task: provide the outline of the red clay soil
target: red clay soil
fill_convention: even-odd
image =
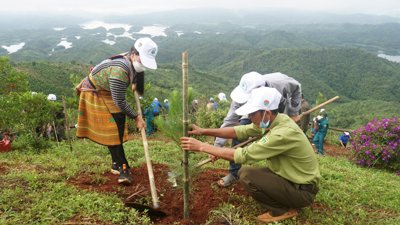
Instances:
[[[236,205],[240,205],[240,202],[232,202],[229,198],[229,193],[233,191],[235,193],[248,196],[246,192],[241,184],[237,184],[228,189],[220,188],[215,185],[218,179],[225,175],[226,170],[209,170],[197,175],[192,182],[189,204],[190,206],[190,221],[183,220],[183,190],[180,188],[174,188],[168,180],[168,166],[156,163],[153,167],[157,191],[160,201],[160,210],[168,215],[162,218],[151,218],[155,224],[201,224],[207,221],[209,211],[216,208],[222,203],[229,201]],[[138,168],[132,168],[131,171],[133,175],[133,184],[129,186],[122,186],[117,184],[117,176],[108,172],[101,175],[106,179],[93,178],[94,176],[90,174],[82,174],[70,180],[70,183],[82,189],[91,190],[101,192],[109,192],[114,193],[123,199],[126,198],[140,189],[146,191],[139,197],[146,196],[149,200],[151,196],[149,186],[149,182],[146,165],[145,164]]]
[[[1,166],[0,167],[0,174],[4,174],[6,172],[6,168]]]
[[[351,149],[344,148],[340,146],[327,144],[325,142],[324,147],[325,154],[326,154],[333,157],[344,157],[349,158],[351,155]]]
[[[241,184],[237,184],[228,189],[216,187],[216,181],[227,173],[223,169],[208,170],[196,175],[194,179],[191,183],[190,190],[191,190],[189,203],[190,207],[190,221],[183,220],[183,190],[180,188],[174,188],[168,180],[168,166],[156,163],[153,167],[157,191],[160,201],[160,210],[168,215],[162,218],[152,217],[154,224],[204,224],[209,217],[209,212],[217,207],[222,203],[229,202],[235,205],[240,205],[240,202],[233,202],[229,197],[229,193],[233,191],[234,193],[247,196],[248,195]],[[85,174],[81,174],[76,177],[69,180],[70,183],[82,189],[111,193],[115,194],[124,200],[129,196],[139,190],[144,192],[137,196],[138,199],[145,197],[151,199],[147,169],[146,164],[138,168],[130,168],[133,175],[133,184],[129,186],[122,186],[117,183],[117,176],[107,172],[101,175]],[[324,148],[327,155],[337,157],[339,156],[350,157],[350,150],[333,145],[325,144]],[[315,202],[311,207],[317,209],[321,207]],[[3,169],[0,165],[0,174]]]

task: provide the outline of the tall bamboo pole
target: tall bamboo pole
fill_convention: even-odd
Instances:
[[[188,136],[188,52],[186,51],[182,53],[182,74],[183,100],[183,136]],[[183,178],[184,190],[184,219],[188,219],[189,217],[189,178],[188,157],[188,153],[187,151],[183,151],[183,160],[184,174]]]
[[[145,156],[147,167],[151,193],[153,204],[153,208],[157,210],[160,206],[156,188],[155,184],[155,180],[153,170],[150,153],[148,149],[148,143],[145,130],[143,127],[141,130],[141,134],[144,148]],[[141,107],[139,98],[139,94],[135,90],[134,92],[134,96],[137,108],[138,117],[143,115]]]

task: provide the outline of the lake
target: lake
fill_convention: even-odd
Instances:
[[[393,55],[395,56],[391,55],[381,54],[383,53],[379,54],[376,56],[383,58],[384,58],[390,61],[400,63],[400,55]]]

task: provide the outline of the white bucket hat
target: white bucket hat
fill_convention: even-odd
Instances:
[[[260,88],[253,89],[250,94],[248,101],[234,112],[238,115],[246,115],[254,112],[260,110],[277,110],[282,96],[275,88],[265,87],[258,87]]]
[[[251,73],[244,74],[241,79],[239,85],[231,92],[230,96],[232,100],[236,102],[241,104],[246,102],[249,98],[251,92],[254,88],[265,85],[265,82],[262,75],[256,72],[249,72]]]
[[[157,69],[157,64],[155,58],[157,54],[158,50],[158,46],[157,45],[154,41],[147,37],[143,37],[145,38],[141,38],[137,39],[134,45],[135,48],[139,53],[141,63],[147,68],[152,69]]]
[[[218,94],[218,99],[219,97],[220,101],[226,101],[227,99],[226,100],[226,95],[222,92]]]

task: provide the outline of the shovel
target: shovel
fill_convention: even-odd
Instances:
[[[141,128],[141,134],[143,142],[144,149],[147,167],[150,185],[153,207],[147,206],[140,204],[136,203],[130,199],[134,196],[138,194],[137,192],[128,197],[125,201],[125,205],[128,207],[131,207],[136,209],[141,212],[146,211],[146,209],[149,214],[150,215],[157,216],[161,217],[166,215],[165,213],[159,210],[157,210],[160,206],[156,188],[155,183],[152,165],[150,155],[148,149],[148,144],[145,129]],[[135,90],[134,95],[137,107],[138,115],[138,116],[142,116],[142,111],[141,109],[139,97],[136,91]]]

